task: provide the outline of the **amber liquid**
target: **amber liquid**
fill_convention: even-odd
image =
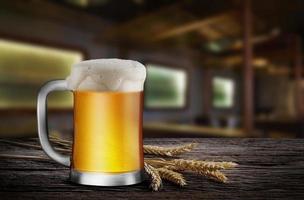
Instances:
[[[95,172],[120,173],[133,171],[143,169],[142,118],[142,92],[98,92],[76,91],[74,94],[74,137],[72,163],[72,167],[78,171]]]

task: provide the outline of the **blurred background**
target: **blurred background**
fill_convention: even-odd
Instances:
[[[304,137],[304,101],[303,58],[304,14],[304,1],[300,0],[183,0],[45,0],[0,0],[0,137],[36,136],[36,98],[38,90],[45,81],[56,79],[63,79],[69,74],[72,64],[85,59],[106,58],[118,58],[138,60],[146,65],[148,74],[145,86],[144,125],[144,137],[260,137],[289,138]],[[49,126],[52,132],[71,134],[73,129],[72,96],[69,92],[57,92],[49,96]]]

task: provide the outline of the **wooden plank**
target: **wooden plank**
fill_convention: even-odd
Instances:
[[[241,193],[236,192],[232,193],[228,190],[220,191],[220,188],[217,189],[219,190],[210,192],[207,191],[191,190],[187,192],[180,191],[183,189],[179,189],[175,191],[151,192],[146,190],[141,192],[128,192],[128,193],[116,191],[95,191],[83,192],[85,191],[77,192],[66,191],[64,192],[34,192],[18,193],[16,194],[4,192],[0,192],[1,197],[4,199],[12,199],[16,200],[21,199],[40,199],[40,198],[53,200],[59,197],[62,199],[71,199],[75,200],[90,199],[135,199],[139,200],[156,199],[160,200],[163,199],[200,199],[204,200],[215,199],[221,200],[234,199],[265,199],[269,200],[274,199],[301,199],[302,195],[298,193],[294,193],[288,194],[283,191],[272,191],[270,190],[266,192],[254,191],[250,191],[245,193],[239,192]]]
[[[198,147],[192,152],[186,153],[183,157],[191,159],[205,159],[219,161],[225,160],[239,163],[238,167],[234,169],[225,171],[230,180],[227,184],[221,184],[210,181],[191,173],[184,173],[189,184],[184,188],[180,188],[166,182],[165,181],[163,189],[159,192],[151,192],[148,188],[148,182],[146,181],[138,185],[125,187],[95,187],[83,186],[70,183],[68,179],[68,168],[63,167],[51,161],[47,162],[35,161],[0,159],[0,191],[1,199],[56,199],[60,198],[83,199],[92,199],[96,198],[103,199],[174,199],[178,198],[185,199],[304,199],[304,186],[302,183],[304,176],[304,140],[242,139],[197,139]],[[192,142],[193,138],[157,138],[153,139],[146,139],[144,144],[163,145],[176,145],[182,143]],[[0,143],[0,153],[6,152],[7,153],[12,152],[20,154],[30,153],[41,154],[42,150],[26,149],[18,146],[14,146]]]

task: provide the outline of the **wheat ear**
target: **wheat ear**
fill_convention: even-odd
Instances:
[[[169,181],[174,183],[182,187],[186,185],[186,181],[182,174],[181,174],[177,172],[175,172],[171,170],[169,170],[165,168],[158,168],[157,170],[159,173],[161,177],[162,178]]]
[[[237,164],[232,162],[220,162],[206,161],[194,160],[176,159],[172,160],[156,159],[150,159],[148,158],[144,160],[149,163],[151,165],[157,167],[164,167],[171,170],[178,171],[189,170],[194,171],[209,170],[213,171],[222,169],[226,169],[231,168],[237,166]]]
[[[157,191],[161,188],[162,182],[162,180],[159,173],[155,168],[150,165],[146,163],[144,163],[144,167],[146,172],[150,177],[151,181],[150,187],[151,187],[153,191]]]
[[[208,170],[213,171],[222,169],[226,169],[231,168],[236,166],[238,164],[231,162],[219,162],[207,161],[191,160],[179,159],[175,159],[171,161],[170,161],[173,166],[175,166],[175,168],[182,170],[188,170],[195,171]]]
[[[197,144],[195,143],[191,143],[189,144],[173,147],[162,147],[150,145],[144,145],[143,149],[145,154],[149,154],[165,156],[174,156],[179,155],[183,153],[191,151]]]
[[[200,171],[199,174],[211,179],[217,181],[217,182],[226,183],[228,179],[223,173],[217,170],[216,171],[204,170],[205,171]]]

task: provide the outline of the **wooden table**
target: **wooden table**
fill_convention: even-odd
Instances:
[[[76,185],[69,182],[68,177],[69,172],[68,169],[49,160],[42,161],[0,158],[0,199],[50,199],[54,200],[59,198],[72,199],[144,199],[152,199],[156,200],[163,199],[304,199],[304,140],[243,139],[223,139],[219,138],[215,139],[189,139],[163,138],[161,139],[146,139],[144,143],[149,144],[165,145],[182,143],[187,142],[196,141],[200,144],[194,151],[183,155],[187,158],[206,159],[220,161],[224,160],[238,162],[239,166],[235,169],[224,171],[229,178],[228,184],[217,183],[191,173],[185,173],[188,184],[185,188],[180,188],[172,184],[165,182],[163,189],[159,192],[153,192],[148,189],[148,181],[138,185],[125,187],[95,187]],[[31,155],[38,155],[45,156],[42,151],[28,147],[26,148],[0,142],[0,154]]]

